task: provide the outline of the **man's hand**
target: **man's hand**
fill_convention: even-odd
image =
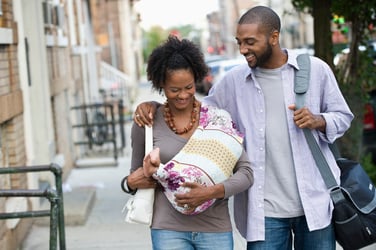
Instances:
[[[144,125],[152,126],[153,124],[154,115],[156,111],[157,107],[155,102],[144,102],[138,105],[134,114],[134,118],[133,119],[136,124],[141,127],[146,126]]]
[[[320,131],[325,133],[326,129],[326,122],[322,115],[316,115],[312,114],[310,110],[306,107],[296,110],[296,108],[295,104],[293,104],[288,106],[289,109],[294,111],[293,116],[293,118],[295,123],[299,128],[303,128],[316,129]]]

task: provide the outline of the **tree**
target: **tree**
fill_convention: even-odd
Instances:
[[[309,13],[314,17],[315,55],[321,58],[329,64],[333,69],[335,73],[341,89],[349,105],[355,116],[355,118],[349,131],[340,140],[339,146],[343,156],[353,159],[360,160],[363,155],[361,142],[363,127],[364,106],[367,99],[367,91],[375,85],[374,75],[366,73],[373,72],[372,63],[366,53],[361,53],[358,49],[361,44],[367,44],[369,37],[369,24],[375,21],[376,1],[372,0],[337,0],[333,1],[327,0],[292,0],[294,7],[299,11],[304,11]],[[351,25],[350,52],[339,68],[334,68],[333,63],[333,46],[331,38],[331,21],[333,13],[343,16]]]
[[[155,26],[151,27],[149,31],[143,31],[144,42],[143,43],[143,58],[145,63],[152,50],[166,40],[169,34],[177,35],[182,38],[188,38],[192,40],[200,46],[201,33],[203,32],[201,30],[196,28],[193,25],[189,24],[188,25],[174,26],[170,27],[169,29],[165,29],[159,26]],[[191,33],[192,34],[197,34],[196,36],[192,37]]]
[[[314,46],[315,56],[319,57],[328,63],[331,68],[334,68],[333,61],[333,45],[331,39],[331,21],[332,17],[331,6],[331,1],[325,0],[292,0],[293,6],[299,11],[307,12],[312,15],[314,24],[314,35],[315,39]]]
[[[144,36],[143,49],[143,54],[144,62],[146,62],[150,54],[155,47],[156,47],[166,39],[168,35],[167,31],[165,31],[162,27],[158,26],[152,26],[148,32],[144,31],[143,38]]]

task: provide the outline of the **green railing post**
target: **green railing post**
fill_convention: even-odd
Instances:
[[[35,166],[28,166],[0,168],[0,174],[12,174],[32,172],[51,171],[55,176],[56,190],[50,188],[33,190],[26,190],[20,189],[16,190],[10,189],[0,189],[0,197],[43,197],[48,199],[50,203],[50,210],[29,211],[6,213],[0,213],[0,219],[5,219],[26,218],[35,217],[50,216],[50,240],[49,242],[50,250],[57,250],[57,237],[59,232],[60,250],[66,250],[65,239],[64,207],[63,202],[62,179],[62,170],[60,166],[54,163],[49,165]]]
[[[56,188],[59,199],[58,200],[58,210],[59,230],[59,237],[60,249],[64,249],[66,248],[65,243],[65,229],[64,208],[63,198],[62,181],[62,169],[59,165],[52,163],[51,165],[51,169],[54,174],[55,174],[56,180]]]
[[[59,203],[59,199],[57,191],[49,189],[48,191],[47,189],[47,195],[51,205],[50,206],[50,239],[49,244],[50,250],[56,250],[57,248],[57,241],[58,227],[59,221],[58,215]]]

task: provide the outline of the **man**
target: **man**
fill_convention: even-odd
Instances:
[[[238,21],[236,37],[240,53],[245,57],[247,64],[234,68],[219,82],[215,84],[203,102],[225,109],[231,114],[240,131],[245,134],[245,145],[254,173],[254,185],[246,192],[235,196],[234,205],[235,222],[242,236],[247,239],[247,250],[266,249],[292,249],[292,243],[295,249],[309,249],[326,250],[335,249],[335,238],[331,218],[333,206],[327,189],[313,158],[301,128],[308,128],[312,130],[338,182],[340,173],[328,145],[343,135],[350,126],[353,116],[340,91],[335,78],[329,66],[317,57],[311,57],[311,70],[310,87],[306,94],[305,107],[295,110],[294,74],[298,67],[295,54],[291,51],[281,48],[279,43],[280,29],[280,19],[274,11],[267,7],[257,6],[247,11]],[[141,125],[147,122],[151,105],[137,108],[138,118],[134,119]]]

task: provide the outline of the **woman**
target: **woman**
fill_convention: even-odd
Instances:
[[[164,193],[175,209],[184,214],[197,214],[203,212],[214,203],[216,199],[207,200],[207,201],[198,206],[191,206],[187,203],[182,207],[177,204],[175,196],[179,194],[183,194],[191,189],[183,187],[182,183],[192,182],[198,183],[207,187],[223,182],[231,176],[238,160],[243,151],[243,135],[238,132],[229,114],[224,110],[212,107],[201,105],[199,124],[192,135],[182,149],[170,160],[163,165],[160,160],[160,152],[159,148],[155,148],[151,153],[144,158],[143,170],[145,176],[152,176],[162,185]]]
[[[204,186],[198,183],[185,182],[180,185],[189,189],[189,192],[175,195],[177,206],[184,207],[194,210],[208,200],[217,199],[214,203],[204,211],[195,215],[187,215],[179,212],[171,204],[159,185],[156,189],[151,234],[153,249],[157,250],[214,249],[233,250],[232,227],[228,207],[228,197],[246,190],[253,184],[253,174],[247,157],[243,149],[241,155],[233,168],[234,174],[223,182],[208,186]],[[149,57],[147,68],[147,77],[152,83],[152,87],[165,95],[167,99],[166,103],[158,107],[153,127],[153,144],[160,149],[160,162],[165,163],[172,159],[184,147],[198,126],[200,118],[201,103],[195,99],[195,82],[202,80],[208,71],[205,64],[203,55],[198,47],[193,43],[185,39],[181,40],[171,35],[165,43],[156,48]],[[155,187],[155,180],[150,177],[145,177],[142,167],[144,158],[144,129],[134,124],[132,128],[132,151],[131,174],[125,179],[124,188],[130,193],[134,193],[141,188]]]

